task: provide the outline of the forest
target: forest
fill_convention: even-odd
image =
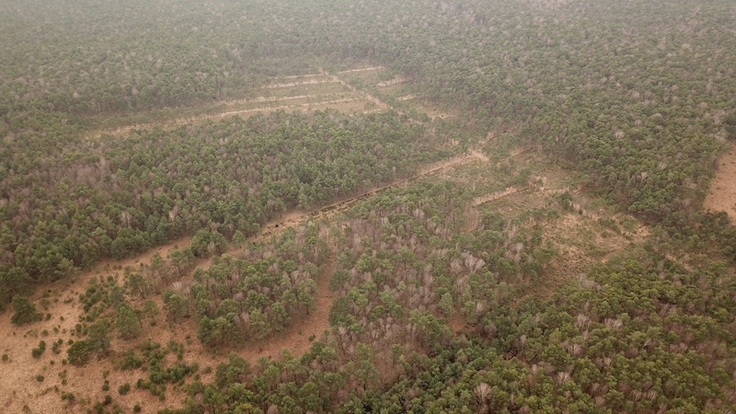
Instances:
[[[736,137],[736,6],[732,1],[471,0],[143,1],[38,0],[0,3],[0,167],[0,366],[10,374],[0,380],[0,401],[10,412],[131,413],[471,413],[591,412],[694,413],[736,412],[736,232],[733,204],[720,212],[705,207],[706,198],[731,191],[716,180],[729,162]]]

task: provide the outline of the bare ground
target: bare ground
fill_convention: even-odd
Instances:
[[[350,73],[368,71],[372,71],[385,69],[385,67],[383,66],[374,66],[370,67],[361,68],[346,70],[338,72],[337,73],[339,74]]]
[[[130,373],[116,372],[110,376],[111,389],[107,393],[101,390],[103,371],[112,369],[110,361],[103,361],[80,368],[62,364],[62,359],[66,358],[67,340],[78,338],[70,336],[83,311],[76,296],[85,290],[91,277],[101,278],[116,272],[113,268],[138,267],[142,263],[149,262],[154,253],[160,253],[165,258],[173,248],[187,246],[191,238],[183,238],[164,246],[163,245],[133,259],[101,261],[92,269],[84,272],[72,281],[60,281],[45,287],[42,291],[49,291],[51,304],[44,312],[52,315],[50,320],[18,327],[10,323],[10,313],[6,312],[0,322],[1,351],[9,356],[10,362],[2,363],[3,373],[0,377],[0,412],[21,413],[25,405],[34,413],[85,412],[89,405],[78,403],[71,406],[63,405],[59,394],[53,390],[54,385],[73,393],[81,400],[89,397],[92,402],[103,399],[106,394],[117,396],[117,387],[125,382]],[[41,340],[47,341],[47,349],[39,359],[32,358],[31,351]],[[58,339],[63,339],[62,352],[56,356],[50,344]],[[146,410],[156,410],[165,406],[159,404],[146,392],[145,399],[152,400],[153,404],[146,405]],[[63,385],[59,374],[66,371],[68,385]],[[36,380],[36,375],[44,375],[43,383]],[[120,346],[119,341],[113,341],[113,348]],[[127,408],[129,413],[132,409],[133,402]],[[143,374],[138,372],[134,381]],[[48,335],[43,335],[43,330],[48,331]],[[63,303],[70,298],[70,303]],[[134,391],[130,394],[140,394]]]
[[[732,144],[729,153],[723,155],[719,161],[719,167],[704,202],[704,209],[712,211],[725,211],[728,215],[732,223],[736,223],[736,144]]]

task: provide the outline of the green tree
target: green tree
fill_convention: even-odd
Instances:
[[[105,356],[109,353],[111,344],[110,330],[111,330],[110,322],[106,319],[100,319],[88,327],[88,336],[87,340],[90,344],[93,351],[98,353],[101,356]]]
[[[116,323],[116,328],[120,337],[125,340],[134,339],[140,336],[143,330],[139,317],[136,311],[126,304],[121,304],[118,309]]]
[[[214,319],[211,319],[205,316],[200,322],[197,334],[199,341],[204,345],[215,347],[221,346],[232,343],[237,338],[238,332],[237,328],[232,320],[234,315],[230,314],[225,317],[218,317]]]
[[[167,290],[163,295],[164,305],[169,319],[173,321],[179,321],[189,314],[189,299],[185,296],[179,293],[176,293],[171,290]]]
[[[68,360],[72,365],[80,366],[86,364],[89,360],[94,351],[94,346],[87,340],[78,340],[73,343],[67,350]]]
[[[454,304],[452,296],[449,292],[445,292],[442,296],[439,303],[439,307],[445,316],[448,317],[452,316],[454,312]]]
[[[15,313],[11,316],[11,323],[19,325],[42,320],[42,314],[36,311],[35,305],[25,296],[19,295],[15,295],[12,300],[12,305]]]
[[[139,295],[143,300],[150,292],[149,284],[146,279],[139,273],[132,273],[126,275],[125,287],[128,289],[129,294],[134,295]]]
[[[245,243],[247,242],[247,238],[246,237],[241,230],[236,230],[233,236],[232,240],[233,244],[237,246],[242,248]]]

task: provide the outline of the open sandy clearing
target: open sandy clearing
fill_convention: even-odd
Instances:
[[[714,211],[725,211],[728,215],[732,223],[736,223],[736,144],[732,144],[729,152],[721,157],[718,165],[719,167],[704,202],[704,209]]]
[[[66,358],[67,340],[78,338],[70,336],[83,311],[76,295],[83,292],[92,277],[102,278],[122,271],[113,269],[123,269],[128,266],[135,268],[150,261],[154,254],[158,253],[165,258],[171,250],[188,245],[192,238],[187,237],[153,249],[135,258],[120,260],[108,260],[100,262],[92,269],[84,272],[72,281],[62,281],[46,286],[42,290],[50,293],[50,306],[42,312],[52,314],[49,320],[18,327],[10,323],[10,313],[6,312],[0,325],[0,332],[2,353],[9,355],[9,362],[2,363],[3,375],[0,375],[0,413],[21,413],[25,405],[34,413],[50,413],[61,412],[62,402],[58,393],[53,390],[54,385],[64,390],[70,390],[79,396],[102,400],[106,394],[117,395],[117,387],[125,382],[130,372],[113,372],[110,377],[111,391],[103,392],[101,388],[103,371],[112,369],[112,363],[108,360],[78,368],[62,364],[62,359]],[[39,359],[32,358],[31,351],[41,339],[48,343],[47,349]],[[58,339],[63,339],[62,352],[57,355],[52,352],[50,344]],[[66,412],[87,412],[81,403],[69,408]],[[166,406],[146,404],[147,410],[156,410]],[[146,392],[144,396],[155,403],[156,399]],[[67,386],[62,385],[62,375],[66,376],[68,382]],[[137,372],[133,381],[145,374]],[[38,381],[36,375],[43,375],[43,381]],[[136,402],[131,402],[128,413]],[[113,340],[114,349],[118,340]]]
[[[332,74],[320,68],[320,73],[299,76],[294,78],[284,77],[275,79],[275,83],[263,87],[258,97],[246,99],[237,99],[218,102],[199,110],[185,109],[191,113],[175,111],[162,112],[159,120],[151,121],[151,117],[138,114],[126,121],[122,121],[124,126],[95,130],[85,133],[86,139],[96,139],[104,135],[121,136],[135,129],[151,129],[155,127],[173,128],[179,125],[202,122],[207,120],[239,115],[247,116],[257,113],[267,114],[278,110],[291,111],[318,110],[332,109],[347,113],[367,113],[391,109],[395,110],[401,114],[406,114],[361,88],[357,88],[338,75],[353,76],[362,79],[361,73],[370,72],[369,77],[377,77],[376,72],[385,68],[378,66],[343,71]],[[427,103],[417,102],[412,104],[421,112],[425,112],[432,118],[448,118],[456,115],[443,112]],[[385,87],[390,87],[407,81],[399,76],[386,81],[374,82]]]

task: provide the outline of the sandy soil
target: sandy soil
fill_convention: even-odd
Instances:
[[[157,247],[138,257],[119,261],[111,260],[99,262],[93,269],[84,272],[72,281],[61,281],[41,288],[33,299],[38,299],[45,291],[49,293],[50,307],[42,311],[52,315],[49,320],[19,327],[10,323],[11,312],[4,312],[0,321],[0,344],[3,354],[8,354],[9,362],[1,363],[3,375],[0,375],[0,413],[21,413],[26,405],[34,413],[51,413],[62,412],[62,406],[69,412],[85,412],[88,405],[78,403],[68,407],[52,388],[57,385],[61,390],[73,392],[80,399],[91,398],[92,402],[104,399],[104,395],[111,394],[117,402],[117,387],[125,382],[121,379],[132,373],[116,373],[114,382],[111,374],[110,391],[104,392],[100,389],[103,382],[102,371],[112,369],[110,361],[94,362],[85,367],[80,368],[62,364],[62,359],[66,358],[67,340],[76,338],[71,335],[82,311],[77,295],[84,291],[91,278],[117,274],[122,276],[122,271],[113,268],[139,267],[141,263],[147,263],[156,252],[166,257],[173,248],[187,246],[192,238],[182,238],[164,246]],[[47,342],[47,349],[39,359],[32,358],[31,350],[37,346],[40,340]],[[60,338],[64,342],[58,355],[52,352],[52,343]],[[66,371],[68,385],[62,385],[60,374]],[[36,380],[36,375],[44,375],[43,383]],[[118,341],[113,341],[113,349],[118,346]],[[143,373],[136,373],[134,381]],[[132,410],[132,402],[127,409]],[[70,303],[63,303],[70,298]],[[48,331],[47,336],[42,333]]]
[[[704,202],[704,209],[712,211],[725,211],[728,215],[732,223],[736,223],[736,144],[732,144],[729,153],[723,155],[719,161],[719,167],[716,173],[715,179],[712,181],[711,186]]]

